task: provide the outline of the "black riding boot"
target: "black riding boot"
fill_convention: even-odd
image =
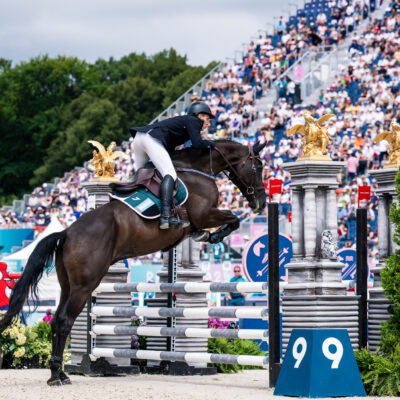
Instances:
[[[162,206],[161,214],[160,219],[160,229],[168,229],[172,225],[177,229],[186,227],[191,224],[187,221],[181,220],[177,218],[172,215],[171,210],[173,194],[175,183],[174,179],[170,175],[166,175],[163,179],[161,186],[160,194]]]

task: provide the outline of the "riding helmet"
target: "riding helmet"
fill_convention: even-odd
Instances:
[[[188,110],[188,115],[192,115],[196,116],[201,113],[202,113],[206,114],[210,116],[210,118],[215,118],[211,111],[211,110],[207,104],[203,102],[195,102],[191,104]]]

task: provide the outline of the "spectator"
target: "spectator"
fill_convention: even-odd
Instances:
[[[226,293],[226,297],[228,301],[228,306],[244,306],[245,304],[245,296],[248,294],[244,292],[240,292],[242,293]],[[235,265],[234,268],[234,275],[230,280],[230,282],[238,283],[239,282],[247,282],[247,280],[242,277],[241,272],[241,268],[239,265]]]

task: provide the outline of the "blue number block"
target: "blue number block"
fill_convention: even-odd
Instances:
[[[366,394],[358,368],[347,330],[343,329],[293,329],[275,389],[274,395],[292,396],[314,398],[345,396],[357,396],[364,397]]]

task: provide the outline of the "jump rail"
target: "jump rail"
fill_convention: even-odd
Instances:
[[[217,363],[228,364],[247,365],[265,367],[268,365],[268,357],[258,356],[234,355],[215,354],[207,353],[174,352],[142,350],[112,349],[95,347],[92,351],[92,358],[95,359],[99,357],[107,357],[124,358],[139,359],[161,361],[177,361],[195,363]]]
[[[193,282],[191,283],[103,283],[98,286],[93,293],[93,297],[98,293],[109,292],[145,292],[168,293],[197,293],[220,292],[229,292],[264,293],[268,293],[268,283],[260,282],[240,282],[236,283],[232,282],[226,283],[217,283]]]
[[[117,307],[93,306],[91,312],[91,317],[94,318],[104,316],[131,316],[157,318],[158,317],[176,317],[197,319],[208,318],[237,318],[260,319],[268,319],[268,308],[243,307],[238,309],[234,308],[180,308],[132,307]]]
[[[268,330],[256,329],[243,329],[239,330],[235,329],[218,329],[186,328],[150,327],[141,327],[125,325],[96,324],[92,328],[91,335],[139,335],[161,337],[165,337],[169,336],[178,337],[207,338],[245,339],[253,339],[267,341],[268,337]]]

